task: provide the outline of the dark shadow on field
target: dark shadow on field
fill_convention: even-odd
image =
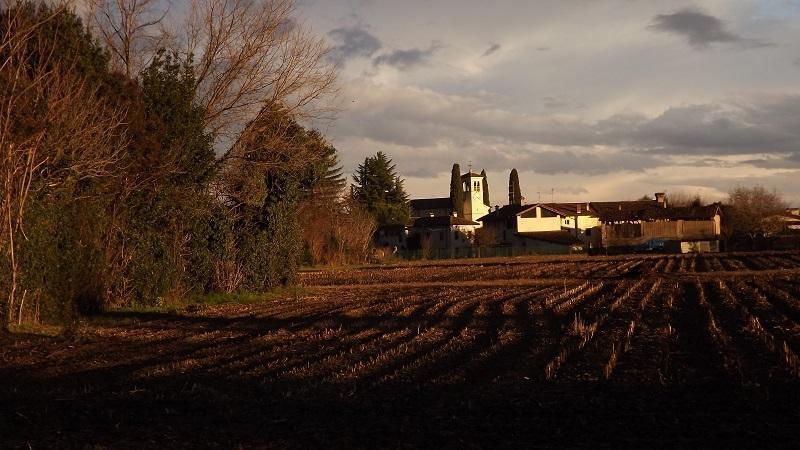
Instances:
[[[492,304],[483,316],[476,313],[477,304],[467,302],[459,309],[437,309],[424,301],[406,317],[383,313],[351,317],[343,313],[317,313],[280,319],[266,314],[241,317],[180,315],[141,315],[124,317],[140,321],[123,337],[43,338],[37,347],[47,354],[28,363],[10,364],[0,359],[0,447],[40,448],[97,446],[119,448],[243,447],[358,448],[393,447],[680,447],[717,446],[773,448],[792,446],[800,434],[800,388],[796,382],[771,381],[743,386],[724,378],[698,378],[664,386],[645,383],[557,381],[505,377],[535,359],[531,349],[517,341],[482,359],[506,321],[517,325],[525,337],[536,334],[521,306],[504,313]],[[354,378],[335,379],[336,359],[356,352],[364,362],[379,353],[395,351],[399,355]],[[478,337],[455,346],[452,359],[430,358],[431,353],[457,340],[466,326],[481,331]],[[480,368],[479,375],[457,379],[447,375],[465,365]],[[412,338],[437,328],[443,330],[418,346],[404,347]],[[374,328],[376,335],[398,335],[363,347],[374,339],[363,332]],[[288,333],[278,346],[267,339],[272,333]],[[382,378],[413,366],[408,377]],[[550,326],[565,318],[541,316],[537,326],[549,320]],[[16,342],[0,341],[2,345],[25,345],[25,337]],[[213,355],[214,364],[203,366],[202,359]],[[282,362],[277,368],[265,364],[266,360]],[[292,371],[309,370],[305,377]],[[433,378],[449,380],[432,384]]]

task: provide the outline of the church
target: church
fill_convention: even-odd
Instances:
[[[487,215],[490,211],[487,189],[488,185],[485,175],[475,173],[471,171],[461,176],[460,184],[463,210],[463,216],[458,212],[460,208],[456,208],[454,196],[446,197],[414,199],[410,200],[411,220],[407,229],[406,245],[410,249],[433,250],[454,250],[470,248],[473,244],[475,230],[481,226],[479,219]]]
[[[461,183],[464,213],[462,218],[480,225],[477,220],[489,213],[491,209],[486,192],[488,185],[485,175],[478,174],[471,171],[461,175]],[[411,218],[434,217],[440,217],[449,216],[458,217],[457,209],[453,203],[453,197],[441,197],[437,198],[410,199]]]

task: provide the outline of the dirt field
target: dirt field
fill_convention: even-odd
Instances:
[[[800,252],[695,256],[638,256],[598,258],[533,258],[306,272],[301,279],[312,294],[247,305],[224,305],[176,315],[113,314],[73,339],[18,336],[1,341],[0,360],[0,441],[3,447],[272,447],[679,447],[716,446],[772,448],[795,446],[800,428]]]

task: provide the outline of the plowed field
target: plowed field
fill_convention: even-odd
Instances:
[[[94,325],[72,339],[16,336],[3,340],[0,355],[0,434],[3,446],[29,448],[86,446],[133,447],[519,447],[722,446],[771,448],[793,446],[800,435],[800,253],[765,253],[694,256],[638,256],[598,258],[517,259],[306,272],[300,278],[310,294],[245,305],[223,305],[177,315],[127,315],[123,325]]]

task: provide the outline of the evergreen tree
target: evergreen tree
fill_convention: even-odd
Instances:
[[[310,164],[302,178],[300,187],[304,201],[309,201],[314,204],[328,204],[339,199],[346,185],[346,181],[343,175],[336,148],[325,140],[319,131],[313,129],[306,133],[307,146],[310,152],[316,156],[315,161]]]
[[[392,162],[384,153],[379,151],[375,156],[365,158],[364,163],[359,165],[353,177],[355,184],[353,188],[353,194],[356,200],[368,211],[373,215],[379,225],[404,224],[408,221],[409,217],[408,199],[403,187],[403,180],[395,173],[395,166]]]
[[[173,181],[185,184],[204,185],[214,175],[215,159],[211,135],[205,131],[202,109],[194,104],[196,84],[191,60],[183,60],[179,57],[168,53],[163,49],[156,54],[153,61],[141,74],[142,91],[148,113],[158,115],[163,125],[163,132],[161,138],[162,151],[165,152],[165,160],[175,164]]]
[[[453,164],[451,176],[450,189],[450,197],[453,207],[453,211],[457,213],[459,217],[464,217],[464,194],[461,179],[460,168],[459,164]]]
[[[483,201],[484,205],[489,206],[491,206],[489,193],[488,182],[485,170],[482,170],[481,173],[482,179],[483,197]]]
[[[518,173],[516,169],[512,169],[509,179],[509,205],[521,205],[522,203],[521,193],[519,180]]]

